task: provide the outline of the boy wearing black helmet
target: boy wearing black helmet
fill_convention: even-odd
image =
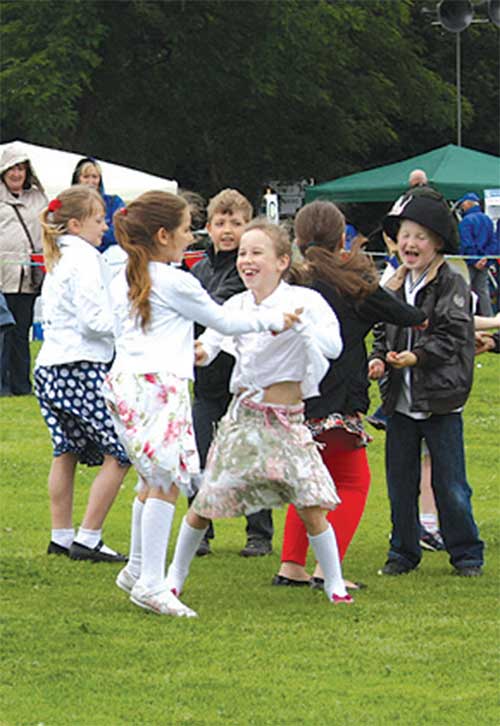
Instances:
[[[455,573],[464,576],[476,576],[482,573],[484,544],[480,539],[471,506],[471,491],[466,476],[461,412],[471,389],[474,364],[474,327],[470,291],[462,276],[454,272],[444,259],[444,254],[457,253],[458,239],[456,223],[443,197],[437,192],[421,190],[398,200],[384,221],[384,232],[397,241],[401,265],[386,286],[401,298],[425,311],[428,323],[424,330],[411,330],[392,325],[384,325],[378,330],[369,365],[370,379],[383,378],[381,385],[384,412],[389,416],[386,441],[386,471],[393,526],[387,562],[379,573],[386,575],[404,574],[416,568],[421,558],[418,505],[421,440],[425,439],[432,458],[432,485],[439,514],[440,528]]]

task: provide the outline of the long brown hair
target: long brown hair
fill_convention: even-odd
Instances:
[[[86,185],[75,185],[59,194],[43,211],[40,216],[42,231],[42,239],[45,265],[48,271],[52,271],[61,256],[61,252],[56,240],[62,235],[68,233],[68,223],[70,219],[75,219],[81,222],[91,216],[97,208],[105,211],[103,199],[95,189]]]
[[[296,215],[294,226],[298,246],[304,257],[303,264],[293,264],[289,277],[293,283],[310,284],[314,279],[322,280],[334,287],[342,294],[361,299],[374,291],[378,285],[378,276],[376,268],[371,259],[361,251],[361,241],[355,242],[348,253],[342,247],[343,237],[345,229],[345,219],[338,207],[331,202],[318,200],[303,206]]]
[[[170,233],[180,226],[187,203],[183,198],[167,192],[151,191],[143,194],[126,207],[115,212],[113,219],[116,239],[128,255],[126,277],[129,288],[128,295],[135,313],[144,331],[150,322],[151,316],[150,296],[151,288],[151,280],[149,272],[149,262],[153,259],[156,249],[155,238],[161,227]]]

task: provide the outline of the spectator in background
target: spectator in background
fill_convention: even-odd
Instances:
[[[81,184],[91,186],[98,190],[105,204],[106,224],[108,228],[103,236],[102,241],[97,250],[102,253],[108,249],[111,245],[116,245],[113,222],[113,215],[118,209],[122,208],[126,205],[119,195],[110,195],[106,193],[105,194],[101,167],[93,157],[85,157],[78,162],[74,170],[71,182],[72,185]]]
[[[473,257],[467,260],[470,275],[471,287],[478,297],[478,313],[483,316],[492,316],[493,312],[490,297],[488,277],[488,263],[487,256],[499,254],[498,242],[495,238],[495,232],[493,223],[489,216],[481,211],[479,196],[473,192],[469,192],[456,202],[463,215],[459,225],[460,247],[460,254]]]
[[[411,188],[422,186],[428,186],[429,184],[428,178],[426,172],[420,169],[414,169],[410,174],[408,180],[408,186]]]
[[[33,278],[33,267],[30,260],[32,252],[41,252],[42,248],[39,214],[48,202],[43,187],[35,174],[27,154],[21,144],[15,142],[4,147],[0,162],[0,288],[4,295],[7,305],[15,320],[16,325],[6,331],[1,361],[1,383],[2,395],[27,395],[31,393],[29,335],[33,320],[34,302],[39,290]]]

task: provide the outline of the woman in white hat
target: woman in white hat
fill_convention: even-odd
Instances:
[[[0,160],[0,290],[4,293],[6,301],[16,323],[6,334],[0,369],[1,373],[2,395],[26,395],[31,393],[29,334],[33,319],[33,309],[35,298],[39,291],[39,285],[34,273],[36,268],[31,262],[31,254],[42,251],[39,214],[48,202],[42,186],[35,174],[26,151],[20,143],[14,142],[4,147]]]

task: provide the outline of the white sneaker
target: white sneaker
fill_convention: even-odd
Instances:
[[[130,596],[130,600],[135,604],[145,609],[161,615],[168,615],[182,617],[197,617],[197,613],[182,603],[171,591],[164,589],[157,591],[148,591],[138,581],[132,589]]]
[[[138,578],[130,573],[125,566],[118,574],[115,581],[116,585],[124,591],[129,594],[130,594]]]

